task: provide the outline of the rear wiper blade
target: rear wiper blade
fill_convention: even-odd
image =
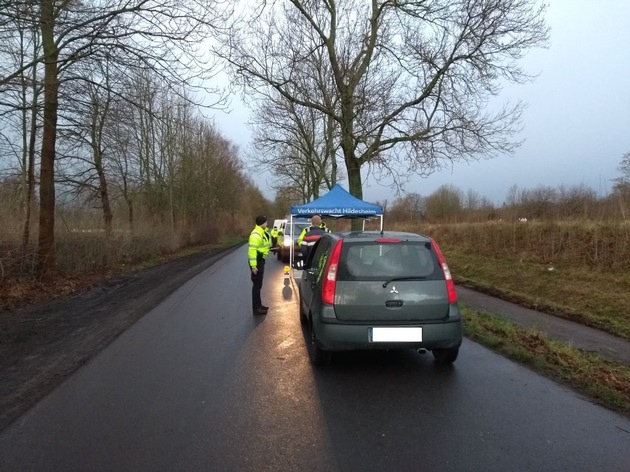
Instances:
[[[383,288],[386,288],[389,283],[394,281],[411,280],[424,280],[428,277],[422,276],[416,276],[412,277],[398,277],[392,278],[383,283]]]

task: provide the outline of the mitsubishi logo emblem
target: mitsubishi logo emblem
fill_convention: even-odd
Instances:
[[[391,291],[388,293],[393,293],[397,294],[399,293],[396,289],[394,285],[392,285]]]

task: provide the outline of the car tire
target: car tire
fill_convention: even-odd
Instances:
[[[276,253],[277,260],[280,261],[282,260],[282,256],[281,251],[279,248]]]
[[[326,366],[330,364],[332,359],[332,352],[321,349],[317,340],[312,324],[311,324],[309,332],[309,342],[308,351],[310,360],[313,366]]]
[[[436,364],[443,365],[447,365],[451,364],[456,360],[458,356],[459,348],[434,349],[432,351]]]

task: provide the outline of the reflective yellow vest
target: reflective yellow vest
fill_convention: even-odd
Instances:
[[[250,235],[248,243],[248,257],[250,268],[257,268],[257,254],[260,253],[265,260],[270,250],[271,244],[269,234],[260,226],[256,225]]]

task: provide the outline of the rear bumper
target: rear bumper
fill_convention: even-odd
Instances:
[[[434,349],[459,347],[462,341],[463,331],[461,318],[447,321],[448,322],[408,324],[399,326],[422,326],[422,342],[375,343],[370,341],[371,328],[375,325],[363,324],[359,325],[353,324],[327,323],[313,318],[313,327],[322,349],[332,351],[372,349],[393,349],[416,348]]]

